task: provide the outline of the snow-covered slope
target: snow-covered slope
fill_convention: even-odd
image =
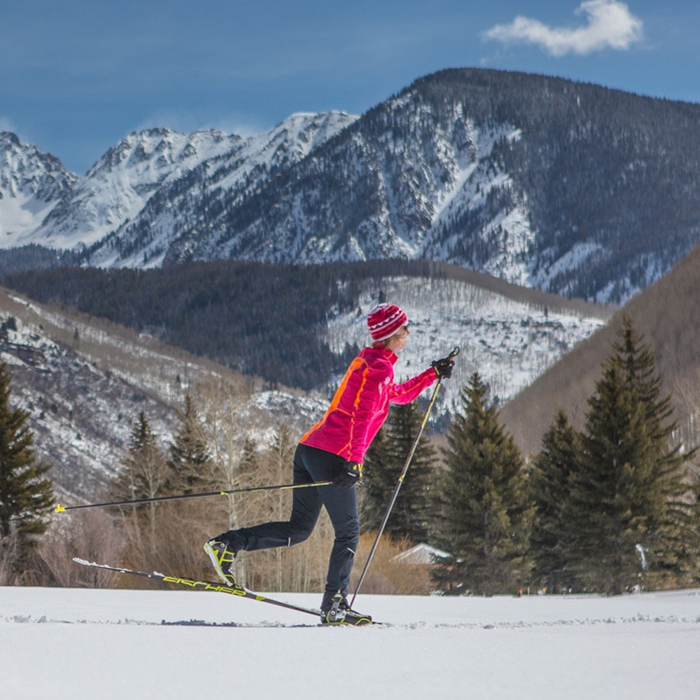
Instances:
[[[167,260],[230,258],[271,262],[317,263],[388,258],[422,258],[444,260],[482,269],[519,285],[529,280],[534,233],[508,174],[493,150],[498,143],[517,141],[521,132],[511,124],[476,124],[459,104],[438,114],[413,90],[391,99],[352,125],[330,147],[299,163],[288,176],[252,192],[245,202],[231,202],[202,226],[174,243]],[[469,251],[480,245],[491,252],[477,263]]]
[[[187,249],[188,241],[207,225],[214,212],[230,210],[252,192],[265,186],[271,177],[288,169],[357,118],[344,113],[332,112],[325,114],[295,114],[268,132],[244,140],[238,138],[216,154],[202,159],[200,163],[189,169],[184,169],[163,183],[136,216],[126,219],[91,250],[91,264],[107,267],[119,266],[150,267],[161,265],[173,242],[181,239],[180,250]]]
[[[37,306],[21,308],[22,303],[17,298],[1,301],[4,308],[10,307],[12,314],[5,318],[13,318],[17,331],[8,330],[8,340],[0,343],[0,360],[6,363],[12,376],[12,390],[11,405],[30,412],[29,425],[34,435],[34,444],[38,457],[53,465],[52,476],[58,493],[71,497],[96,494],[116,472],[128,441],[133,422],[142,409],[149,417],[156,433],[162,435],[174,424],[174,409],[135,384],[124,381],[107,369],[107,362],[100,367],[74,350],[74,343],[54,341],[47,332],[51,327],[51,321],[36,313]],[[33,316],[33,322],[28,322],[28,315]]]
[[[166,451],[177,425],[176,409],[181,408],[186,392],[196,395],[201,385],[234,386],[241,401],[236,423],[241,444],[247,436],[262,445],[268,444],[281,421],[298,434],[321,415],[326,405],[317,397],[307,397],[295,392],[272,392],[263,390],[260,382],[243,378],[221,367],[116,326],[80,315],[64,313],[26,300],[3,289],[0,293],[0,320],[8,328],[6,340],[0,339],[0,361],[7,363],[12,379],[11,405],[30,411],[29,426],[34,434],[37,456],[52,464],[55,489],[63,500],[93,499],[116,472],[127,447],[132,427],[142,410]]]
[[[452,408],[473,372],[478,372],[484,382],[490,385],[491,399],[504,403],[532,382],[567,352],[605,324],[605,311],[601,308],[599,314],[579,312],[573,310],[549,309],[543,301],[535,304],[522,301],[472,285],[449,280],[396,277],[382,280],[382,290],[388,299],[402,307],[408,314],[410,333],[408,344],[395,368],[397,377],[407,378],[429,366],[431,362],[459,347],[460,352],[452,379],[445,382],[438,403],[438,411]],[[367,342],[366,315],[376,302],[376,295],[369,292],[362,295],[358,310],[338,315],[329,322],[327,341],[334,352],[341,353],[347,343],[361,345]]]
[[[166,129],[151,129],[130,135],[104,155],[75,186],[71,197],[63,200],[42,225],[36,235],[44,245],[59,248],[73,249],[76,245],[89,246],[101,240],[124,223],[137,217],[150,198],[160,188],[184,175],[206,160],[226,152],[243,140],[235,135],[228,136],[214,130],[183,134]]]

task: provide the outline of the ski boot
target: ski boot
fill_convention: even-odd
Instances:
[[[204,544],[204,550],[208,555],[220,579],[228,586],[236,586],[237,583],[232,572],[232,567],[237,551],[229,544],[217,538],[212,538]]]
[[[363,615],[351,609],[346,598],[341,593],[336,593],[333,597],[329,599],[325,596],[322,605],[321,623],[325,625],[354,625],[356,626],[372,624],[372,618],[367,615]]]

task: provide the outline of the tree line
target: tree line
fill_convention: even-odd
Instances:
[[[579,432],[569,424],[566,414],[560,410],[543,438],[541,450],[526,466],[511,437],[499,426],[497,412],[487,406],[487,387],[476,373],[462,394],[463,410],[450,427],[433,541],[450,554],[436,566],[436,580],[445,592],[505,593],[531,585],[550,591],[592,591],[616,595],[639,587],[647,590],[695,584],[699,575],[700,536],[699,483],[691,467],[696,451],[673,443],[676,429],[670,396],[663,396],[653,354],[626,317],[588,404],[585,427]]]
[[[501,425],[484,380],[475,372],[462,392],[460,405],[446,433],[446,446],[439,451],[422,435],[386,528],[385,541],[402,549],[424,542],[438,550],[426,589],[452,594],[505,594],[533,587],[547,592],[584,591],[608,594],[696,585],[700,578],[700,481],[692,468],[697,452],[678,443],[670,395],[663,395],[654,354],[625,316],[589,402],[584,429],[576,431],[561,410],[555,417],[537,453],[526,460]],[[286,519],[290,505],[287,494],[272,491],[254,499],[250,494],[122,507],[90,525],[83,517],[47,530],[53,499],[47,466],[34,463],[25,412],[9,408],[9,371],[0,367],[0,572],[6,581],[29,580],[38,572],[52,572],[54,582],[75,583],[75,574],[64,574],[55,557],[90,556],[85,547],[111,547],[109,555],[128,565],[208,575],[208,564],[200,549],[205,539],[229,528],[267,520]],[[115,501],[288,483],[295,441],[285,426],[281,426],[265,447],[238,432],[236,416],[244,404],[234,387],[208,386],[185,398],[177,430],[168,442],[154,435],[144,412],[135,418],[120,472],[106,495]],[[370,538],[380,523],[422,419],[421,404],[396,406],[366,455],[366,483],[360,492],[363,531]],[[329,521],[323,520],[310,540],[294,549],[274,550],[237,558],[238,576],[251,587],[263,590],[318,590],[324,580],[327,550],[333,537]],[[107,540],[95,541],[97,531]]]

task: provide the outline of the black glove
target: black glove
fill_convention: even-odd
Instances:
[[[430,364],[436,372],[438,378],[444,378],[448,379],[451,378],[454,365],[454,360],[449,356],[435,361]]]
[[[362,476],[363,464],[360,462],[355,462],[347,461],[341,466],[341,471],[335,479],[334,478],[333,484],[342,488],[350,488],[357,484],[362,484]]]

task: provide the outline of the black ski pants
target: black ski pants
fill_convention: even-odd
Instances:
[[[355,487],[345,488],[331,485],[294,490],[292,510],[289,521],[272,522],[238,530],[228,533],[232,542],[240,544],[247,551],[251,551],[298,544],[310,536],[317,522],[322,506],[326,508],[335,531],[335,539],[330,558],[325,592],[333,594],[339,592],[347,596],[351,570],[359,539],[359,522],[356,491]],[[338,476],[345,462],[344,458],[329,452],[299,443],[294,456],[293,484],[332,481]]]

